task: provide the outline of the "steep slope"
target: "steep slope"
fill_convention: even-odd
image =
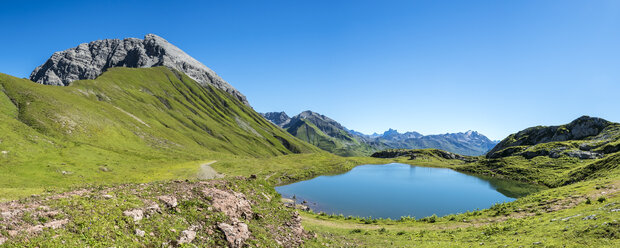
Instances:
[[[95,182],[102,178],[118,181],[142,181],[150,179],[173,177],[172,173],[191,173],[185,168],[176,168],[172,164],[236,155],[240,156],[261,157],[295,153],[321,151],[315,147],[299,140],[267,121],[252,109],[231,95],[210,85],[202,86],[184,74],[164,67],[138,69],[128,68],[111,68],[96,79],[76,81],[66,87],[46,86],[0,73],[0,149],[1,173],[8,176],[0,184],[0,189],[21,184],[21,188],[40,188],[46,185],[70,185],[74,183]],[[195,171],[198,165],[192,165],[191,171]]]
[[[349,133],[346,130],[342,125],[330,118],[320,114],[310,111],[305,111],[289,119],[285,112],[269,112],[262,115],[275,124],[281,127],[291,134],[298,138],[316,146],[326,151],[343,156],[366,156],[371,154],[373,150],[370,146]]]
[[[65,86],[76,80],[94,79],[110,68],[117,67],[148,68],[148,67],[165,66],[182,72],[204,86],[210,85],[229,93],[249,107],[246,97],[225,81],[213,71],[178,48],[164,39],[154,34],[147,34],[143,40],[135,38],[117,39],[105,39],[81,44],[77,47],[54,53],[45,63],[35,69],[30,76],[30,80],[43,84]]]
[[[519,155],[527,158],[531,158],[539,156],[547,156],[555,158],[566,155],[567,156],[588,159],[599,158],[606,154],[613,153],[620,150],[620,123],[615,123],[599,118],[595,118],[587,116],[583,116],[568,124],[557,126],[542,126],[532,127],[511,135],[503,140],[487,154],[487,158],[498,158]]]

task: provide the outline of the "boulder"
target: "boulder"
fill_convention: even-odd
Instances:
[[[135,209],[133,210],[128,210],[123,212],[124,215],[129,217],[133,218],[134,221],[139,221],[144,218],[143,211],[139,209]]]
[[[175,197],[171,196],[160,196],[157,198],[169,208],[175,208],[178,204],[177,200]]]
[[[232,224],[224,223],[218,223],[218,227],[225,235],[226,239],[228,242],[230,247],[234,248],[243,247],[245,241],[249,238],[251,234],[246,223],[240,222],[236,219],[232,219],[233,223]]]

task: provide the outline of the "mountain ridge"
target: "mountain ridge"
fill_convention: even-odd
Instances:
[[[348,129],[336,121],[324,115],[308,110],[302,112],[296,116],[290,117],[283,112],[270,112],[261,114],[273,123],[288,131],[295,136],[303,140],[309,141],[310,137],[297,136],[300,120],[308,120],[328,137],[324,142],[328,142],[332,145],[323,145],[322,149],[332,152],[336,143],[343,143],[340,147],[348,147],[348,149],[359,149],[363,150],[363,155],[369,155],[376,151],[390,149],[417,149],[434,148],[465,155],[477,156],[485,154],[498,143],[489,139],[485,136],[475,131],[470,130],[465,132],[430,135],[423,135],[414,131],[400,133],[396,130],[391,128],[381,134],[376,134],[368,135],[363,133]],[[321,147],[320,141],[314,140],[312,143]],[[342,155],[342,151],[336,154]]]
[[[531,127],[510,135],[503,140],[486,155],[487,158],[498,158],[519,155],[528,158],[540,156],[559,157],[563,155],[585,159],[599,158],[607,154],[616,152],[620,150],[620,123],[611,122],[601,118],[586,116],[582,116],[567,124],[554,126],[539,126]]]
[[[135,38],[115,39],[104,39],[81,44],[76,47],[54,53],[46,62],[34,69],[30,76],[30,80],[42,84],[62,86],[66,86],[74,81],[86,79],[94,79],[110,68],[117,67],[144,68],[159,66],[165,66],[183,72],[191,78],[204,86],[211,85],[232,95],[249,107],[249,103],[244,95],[220,77],[212,70],[163,38],[153,34],[148,34],[142,39]]]

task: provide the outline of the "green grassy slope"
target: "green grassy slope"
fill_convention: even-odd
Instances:
[[[225,157],[268,157],[276,155],[320,151],[319,149],[297,139],[270,123],[253,110],[224,92],[212,87],[203,87],[183,74],[162,67],[141,69],[113,68],[94,80],[77,81],[67,87],[46,86],[0,73],[0,170],[5,179],[0,182],[0,190],[4,198],[38,192],[49,186],[68,186],[86,183],[107,182],[137,182],[191,175],[197,171],[199,163],[190,161],[209,160]]]
[[[287,131],[296,137],[329,152],[343,156],[366,156],[371,154],[375,150],[367,144],[361,142],[354,138],[344,130],[334,130],[337,134],[328,135],[313,123],[306,119],[299,119],[301,120],[292,121],[289,125],[285,127]]]

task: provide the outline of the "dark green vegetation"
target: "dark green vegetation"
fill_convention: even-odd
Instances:
[[[78,184],[104,182],[136,182],[193,176],[199,168],[199,161],[238,156],[249,157],[270,157],[276,155],[321,151],[315,147],[299,140],[267,121],[254,111],[226,93],[212,87],[203,87],[183,74],[163,67],[142,69],[112,68],[95,80],[76,81],[67,87],[46,86],[0,73],[0,174],[4,175],[0,183],[1,198],[10,198],[40,192],[49,187],[65,187]]]

